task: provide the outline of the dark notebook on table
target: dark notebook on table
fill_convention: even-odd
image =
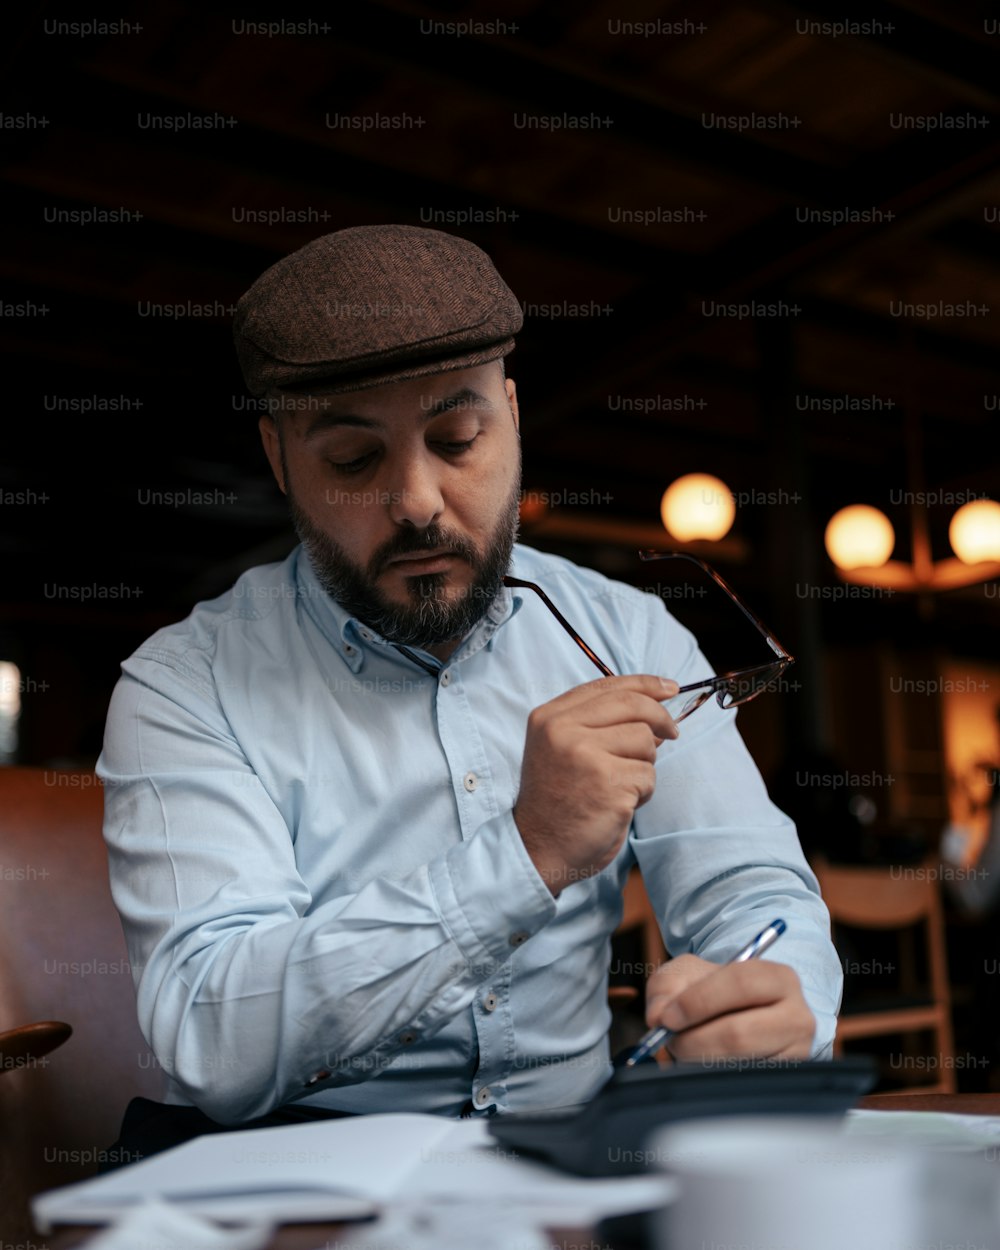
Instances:
[[[646,1141],[653,1131],[668,1124],[706,1116],[757,1115],[843,1115],[876,1083],[876,1065],[868,1056],[853,1056],[827,1061],[721,1061],[716,1064],[676,1064],[664,1070],[649,1062],[630,1069],[620,1068],[589,1102],[536,1113],[518,1112],[494,1116],[489,1122],[490,1133],[507,1147],[580,1175],[599,1176],[642,1172],[653,1162]]]

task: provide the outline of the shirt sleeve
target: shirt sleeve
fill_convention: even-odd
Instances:
[[[105,786],[105,825],[113,896],[122,918],[135,982],[140,1026],[156,1057],[182,1094],[210,1116],[226,1124],[248,1119],[326,1086],[353,1084],[372,1076],[414,1042],[432,1034],[469,1005],[478,985],[556,914],[555,901],[528,857],[508,811],[484,823],[473,838],[460,842],[407,876],[379,880],[315,906],[296,866],[293,835],[235,739],[210,682],[192,665],[138,654],[128,661],[112,696],[99,772]]]
[[[830,920],[815,877],[804,858],[793,822],[770,801],[758,770],[736,727],[737,711],[721,709],[714,696],[679,725],[679,739],[665,742],[658,750],[656,790],[652,799],[635,813],[631,843],[670,955],[689,953],[720,964],[729,960],[774,918],[785,919],[786,932],[764,957],[790,966],[798,973],[804,996],[817,1022],[811,1052],[816,1059],[830,1057],[843,986],[843,969],[831,939]],[[691,634],[667,613],[656,596],[645,596],[649,607],[648,671],[672,677],[683,685],[714,673]],[[782,697],[779,692],[761,697]]]

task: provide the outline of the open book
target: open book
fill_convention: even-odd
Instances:
[[[477,1202],[525,1208],[552,1222],[591,1223],[603,1216],[660,1207],[672,1197],[672,1181],[656,1175],[599,1180],[575,1178],[527,1160],[491,1139],[484,1120],[455,1120],[421,1113],[369,1115],[274,1128],[206,1135],[106,1175],[41,1194],[31,1203],[35,1222],[42,1233],[61,1223],[104,1223],[115,1219],[130,1207],[154,1196],[213,1219],[266,1219],[276,1222],[355,1219],[370,1216],[387,1203],[404,1201]]]

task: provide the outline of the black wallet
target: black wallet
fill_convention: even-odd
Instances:
[[[878,1065],[869,1056],[852,1056],[826,1061],[723,1061],[713,1064],[675,1064],[664,1070],[649,1062],[617,1071],[589,1102],[535,1113],[517,1112],[494,1115],[488,1122],[490,1133],[506,1147],[580,1175],[599,1176],[639,1173],[656,1164],[645,1141],[654,1130],[673,1122],[709,1116],[756,1115],[842,1115],[875,1085]]]

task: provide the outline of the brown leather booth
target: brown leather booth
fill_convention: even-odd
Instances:
[[[136,1023],[134,991],[120,922],[109,892],[106,852],[101,834],[103,798],[99,779],[92,773],[0,766],[0,1034],[43,1021],[65,1021],[73,1030],[67,1041],[45,1054],[32,1053],[32,1041],[4,1046],[0,1037],[0,1223],[5,1241],[16,1243],[32,1232],[26,1205],[31,1194],[93,1175],[102,1151],[115,1141],[125,1106],[134,1095],[163,1098],[163,1077]]]

